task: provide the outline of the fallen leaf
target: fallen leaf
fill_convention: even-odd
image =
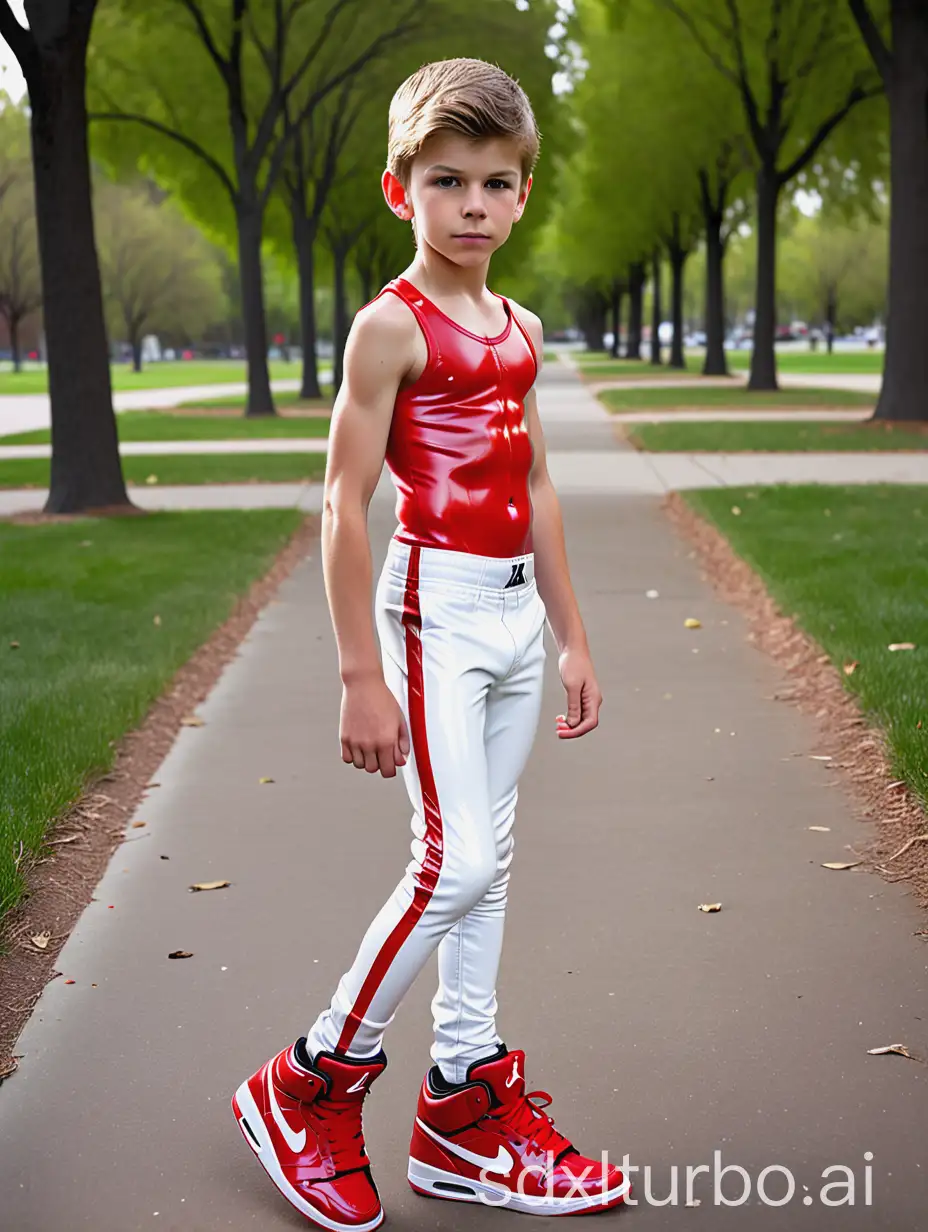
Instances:
[[[272,784],[276,781],[271,777],[264,776],[259,779],[259,784]]]
[[[810,759],[820,761],[827,762],[833,760],[832,755],[810,755]]]
[[[902,1044],[892,1044],[887,1046],[883,1046],[867,1050],[868,1055],[874,1055],[895,1054],[900,1055],[909,1059],[914,1059],[909,1052],[906,1046]]]
[[[808,827],[809,831],[826,832],[830,832],[831,827],[817,825],[813,825]]]
[[[11,641],[8,646],[12,649],[16,649],[20,648],[20,643],[17,641]]]
[[[136,821],[132,822],[132,828],[138,828],[146,826],[146,822],[141,820]]]
[[[853,868],[861,864],[863,862],[858,860],[853,862],[827,862],[822,864],[822,867],[833,870],[839,871]]]
[[[913,650],[916,648],[915,644],[910,642],[902,642],[898,643],[892,643],[887,646],[890,651]]]
[[[80,542],[79,546],[83,548],[86,547],[92,546],[92,541],[88,540],[85,540]]]
[[[702,627],[701,621],[695,618],[687,618],[684,623],[686,628],[691,629],[697,629]]]
[[[859,661],[851,661],[844,664],[843,668],[844,674],[848,676],[852,675],[859,666]]]
[[[193,957],[193,952],[180,950],[169,953],[168,957],[171,959],[179,959]]]
[[[158,475],[152,474],[146,478],[145,483],[148,485],[154,485],[158,483]]]
[[[716,903],[712,904],[700,904],[697,909],[707,913],[712,912],[717,912],[721,910],[722,904],[720,903]]]
[[[146,785],[146,789],[152,789],[157,788],[161,786],[160,782],[151,782]]]
[[[69,985],[73,985],[76,981],[73,979],[66,979],[65,981],[64,979],[64,984]]]
[[[651,589],[646,592],[646,597],[650,599],[655,599],[659,597],[659,592],[655,589]]]
[[[43,932],[43,933],[35,935],[30,938],[34,945],[41,950],[45,950],[51,937],[51,933]]]
[[[61,845],[75,841],[83,836],[79,833],[66,836],[61,838],[57,838],[49,841],[48,845]]]
[[[160,614],[156,614],[153,618],[153,622],[155,626],[161,626],[162,620]]]
[[[201,717],[194,715],[181,718],[180,723],[181,726],[190,727],[200,727],[205,725],[205,721]]]
[[[228,881],[212,881],[214,882],[196,883],[189,887],[190,891],[205,891],[214,890],[227,887],[232,884]]]
[[[742,512],[741,508],[738,506],[732,506],[731,513],[735,516],[741,516]]]

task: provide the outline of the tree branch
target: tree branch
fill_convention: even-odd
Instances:
[[[704,38],[692,16],[674,0],[660,0],[664,7],[676,15],[685,25],[700,48],[719,72],[734,85],[739,86],[739,81],[734,71],[722,60],[718,56]]]
[[[144,115],[117,112],[90,113],[88,119],[96,121],[113,121],[138,123],[178,143],[201,159],[216,175],[229,195],[234,206],[238,200],[238,192],[234,183],[220,163],[194,140]]]
[[[731,20],[732,31],[738,66],[738,72],[736,81],[742,96],[752,135],[758,154],[762,154],[766,144],[764,129],[760,122],[758,106],[749,81],[740,15],[737,5],[737,0],[726,0]]]
[[[37,72],[39,63],[38,52],[34,36],[30,30],[20,24],[13,13],[7,0],[0,0],[0,34],[13,52],[32,91],[32,80]]]
[[[848,0],[849,7],[883,82],[884,86],[888,85],[889,77],[893,67],[894,57],[882,37],[874,19],[867,0]]]
[[[787,183],[810,162],[831,133],[857,104],[870,98],[877,97],[883,93],[882,83],[878,88],[867,89],[856,85],[851,91],[843,106],[823,122],[805,150],[785,169],[777,174],[778,183],[781,187]]]
[[[202,11],[195,0],[177,0],[192,16],[200,38],[213,61],[224,80],[228,82],[229,62],[221,54],[216,45]]]
[[[318,36],[307,52],[303,59],[283,87],[284,94],[288,97],[314,61],[327,40],[339,15],[352,0],[337,0],[327,13]]]

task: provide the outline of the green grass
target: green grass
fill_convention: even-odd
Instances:
[[[129,364],[111,365],[113,390],[130,390],[164,388],[192,385],[244,382],[247,374],[245,361],[213,360],[195,360],[191,361],[167,361],[145,366],[140,374],[134,373]],[[48,392],[47,368],[27,364],[23,371],[17,374],[8,369],[0,372],[0,395],[36,393]],[[271,379],[300,379],[302,368],[299,362],[286,363],[279,360],[269,363]]]
[[[295,391],[274,393],[275,406],[280,410],[291,408],[307,408],[332,411],[332,386],[323,384],[323,398],[314,400],[305,400]],[[205,409],[211,411],[231,411],[244,415],[246,400],[245,395],[232,397],[226,396],[215,398],[200,398],[180,403],[182,409]]]
[[[174,414],[164,411],[134,411],[121,413],[116,417],[119,439],[125,442],[253,439],[327,437],[329,428],[329,417],[275,417],[251,419],[235,416]],[[50,429],[43,429],[0,437],[0,445],[50,443]]]
[[[884,354],[882,350],[838,351],[829,356],[826,352],[797,351],[785,352],[777,350],[777,364],[779,371],[786,373],[807,374],[880,374],[883,370]],[[750,369],[751,351],[727,351],[728,366],[734,370],[742,371]]]
[[[732,423],[716,422],[636,425],[628,431],[629,439],[644,451],[701,452],[723,453],[752,451],[767,452],[928,450],[928,433],[890,424],[852,423],[825,424],[817,423]]]
[[[302,518],[295,510],[166,514],[27,526],[0,522],[0,911],[8,910],[23,893],[15,853],[37,853],[48,823],[77,799],[90,779],[111,767],[112,743],[136,726],[179,668],[229,614],[237,597],[264,572]]]
[[[841,679],[885,730],[892,752],[894,775],[907,781],[923,802],[928,803],[928,564],[928,487],[887,485],[843,486],[813,485],[685,492],[688,503],[714,522],[728,537],[736,551],[758,572],[782,607],[822,645],[838,668],[855,660],[859,665],[852,675]],[[915,642],[917,650],[890,652],[886,647],[895,642]]]
[[[325,471],[326,454],[293,453],[288,454],[198,455],[172,455],[123,457],[123,473],[128,484],[145,485],[151,475],[157,476],[158,486],[173,485],[322,480]],[[49,479],[49,459],[0,460],[0,488],[48,487]]]
[[[835,390],[793,389],[757,393],[749,392],[743,387],[696,386],[683,389],[665,388],[624,389],[617,388],[600,391],[599,398],[609,411],[631,411],[635,410],[720,407],[742,409],[788,409],[792,407],[841,407],[874,406],[874,395],[852,391]]]

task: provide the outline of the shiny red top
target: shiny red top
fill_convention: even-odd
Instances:
[[[474,334],[457,324],[406,280],[397,278],[383,289],[402,298],[416,317],[428,346],[428,359],[420,378],[397,394],[385,459],[398,493],[396,537],[403,542],[494,557],[509,557],[532,552],[532,512],[528,482],[534,452],[524,419],[524,399],[535,381],[537,365],[533,344],[507,301],[499,295],[509,319],[502,333],[492,338]]]

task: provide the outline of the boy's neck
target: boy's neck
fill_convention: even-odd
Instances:
[[[402,276],[409,280],[431,298],[463,296],[478,302],[485,296],[490,259],[478,265],[463,267],[450,261],[435,250],[424,245]]]

